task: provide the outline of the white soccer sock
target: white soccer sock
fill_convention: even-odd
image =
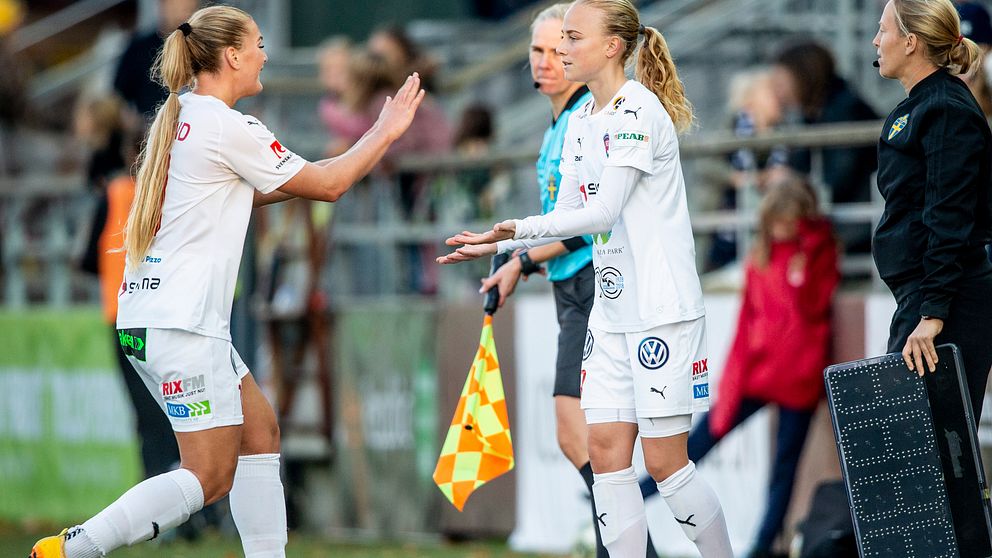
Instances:
[[[190,470],[178,469],[148,479],[131,488],[116,501],[77,528],[82,530],[66,540],[65,548],[66,558],[88,558],[105,555],[119,547],[155,538],[159,533],[172,528],[186,521],[190,515],[203,508],[203,492],[199,480]]]
[[[690,461],[687,465],[663,481],[658,483],[659,492],[666,502],[688,538],[695,543],[703,558],[733,558],[733,553],[721,504],[712,488],[701,477],[697,476],[694,463]]]
[[[593,490],[603,544],[607,549],[611,558],[644,558],[647,544],[647,526],[643,499],[634,468],[630,467],[624,470],[602,474],[594,474]]]
[[[259,454],[239,457],[233,485],[229,498],[232,515],[241,538],[246,558],[283,558],[288,540],[286,510],[283,486],[280,477],[280,454]]]

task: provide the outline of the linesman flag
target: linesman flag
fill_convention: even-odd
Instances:
[[[512,469],[515,465],[506,403],[493,334],[492,317],[496,305],[494,300],[490,311],[490,299],[499,297],[494,287],[487,300],[485,317],[479,347],[465,383],[439,457],[433,478],[438,487],[460,512],[472,492],[487,482]],[[493,269],[499,267],[494,259]]]

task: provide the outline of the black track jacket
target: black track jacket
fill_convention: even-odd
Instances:
[[[941,69],[920,81],[886,119],[878,147],[878,187],[885,201],[884,211],[874,235],[873,255],[881,277],[891,288],[917,282],[923,293],[920,315],[946,319],[956,290],[956,282],[986,257],[984,248],[992,236],[992,207],[990,201],[992,155],[989,126],[975,99],[963,81]]]

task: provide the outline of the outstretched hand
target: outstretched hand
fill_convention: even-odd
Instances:
[[[444,243],[449,246],[461,246],[453,252],[437,258],[437,263],[446,264],[458,263],[496,254],[497,250],[496,242],[513,238],[515,231],[515,222],[510,220],[494,225],[493,230],[483,233],[475,233],[468,231],[464,231],[449,238]]]
[[[493,230],[483,233],[475,233],[468,231],[464,231],[447,239],[445,242],[447,246],[470,245],[493,244],[499,241],[513,239],[515,232],[515,223],[512,219],[494,225]]]
[[[468,245],[462,246],[453,252],[443,256],[436,258],[436,262],[442,264],[453,264],[468,261],[487,256],[495,255],[498,247],[494,244]]]
[[[407,78],[394,97],[387,97],[375,126],[379,128],[391,142],[399,138],[409,127],[419,106],[425,95],[425,90],[420,88],[421,81],[418,73],[415,72]]]

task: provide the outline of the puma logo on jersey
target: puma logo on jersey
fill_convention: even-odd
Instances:
[[[656,393],[662,396],[663,399],[667,399],[664,392],[667,388],[667,386],[664,386],[660,391],[654,387],[651,387],[650,390],[651,393]]]
[[[248,120],[246,121],[247,125],[254,125],[258,126],[262,125],[257,121],[253,120]]]
[[[624,111],[624,115],[629,114],[633,114],[636,121],[638,118],[638,112],[644,107],[637,107],[639,108],[635,110],[625,109]]]
[[[604,518],[607,514],[606,512],[603,513],[596,516],[597,520],[601,525],[605,527],[606,525]]]
[[[677,523],[694,527],[698,526],[690,521],[694,516],[694,514],[690,514],[685,520],[681,520],[676,516],[674,517]]]

